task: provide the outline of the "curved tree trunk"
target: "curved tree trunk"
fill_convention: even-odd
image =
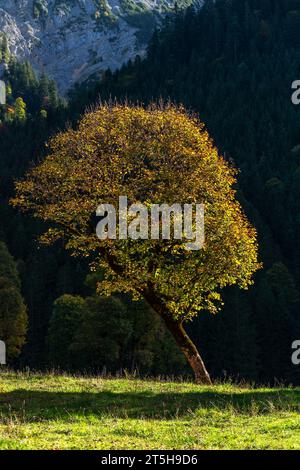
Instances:
[[[211,385],[212,383],[203,361],[196,347],[185,331],[181,323],[179,323],[169,318],[164,316],[163,318],[168,329],[172,334],[177,344],[187,360],[189,364],[193,370],[195,375],[195,380],[197,384]]]
[[[195,380],[197,384],[211,385],[212,383],[203,361],[196,347],[187,334],[183,327],[181,322],[174,320],[171,315],[166,312],[163,304],[160,298],[155,293],[155,292],[149,282],[148,286],[141,292],[144,298],[153,309],[164,321],[168,329],[171,333],[180,349],[184,355],[195,374]],[[113,271],[122,276],[123,268],[112,258],[106,256],[108,262]],[[103,255],[105,258],[106,253],[104,251]]]
[[[212,383],[203,361],[196,347],[185,331],[181,322],[174,320],[170,314],[166,313],[160,301],[153,292],[146,290],[144,293],[144,298],[154,310],[164,321],[166,326],[172,335],[184,356],[193,370],[195,375],[195,380],[197,384],[211,385]]]

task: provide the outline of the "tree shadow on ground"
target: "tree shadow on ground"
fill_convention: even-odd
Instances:
[[[94,392],[85,392],[43,391],[18,389],[11,392],[0,393],[0,421],[6,420],[13,416],[24,416],[28,419],[38,420],[67,419],[71,417],[86,416],[92,415],[100,418],[107,416],[118,418],[169,420],[178,417],[189,417],[191,413],[205,411],[229,411],[239,414],[270,414],[276,411],[300,411],[300,389],[266,390],[246,390],[238,393],[207,391],[174,393],[170,392],[157,393],[149,391],[115,392],[106,391]]]

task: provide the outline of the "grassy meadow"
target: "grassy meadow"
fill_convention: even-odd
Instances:
[[[247,386],[238,386],[230,384],[221,384],[210,387],[203,387],[193,384],[134,379],[115,379],[48,374],[18,373],[3,370],[0,374],[0,449],[186,449],[300,449],[300,389],[290,388],[265,388],[253,389]]]

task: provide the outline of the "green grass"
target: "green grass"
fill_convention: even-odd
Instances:
[[[188,383],[176,383],[130,379],[110,379],[66,376],[51,374],[44,375],[7,372],[1,372],[0,377],[0,449],[300,449],[300,389],[286,388],[270,389],[264,388],[254,389],[226,384],[210,387],[202,387]]]

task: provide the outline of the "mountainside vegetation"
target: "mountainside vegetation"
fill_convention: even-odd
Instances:
[[[36,71],[45,72],[55,79],[61,92],[67,92],[70,86],[87,79],[99,78],[104,70],[109,67],[116,68],[137,54],[144,54],[148,43],[155,29],[167,15],[172,15],[179,9],[184,8],[191,4],[193,0],[26,0],[19,1],[13,0],[0,0],[0,61],[2,52],[14,54],[19,61],[29,60]],[[4,44],[2,40],[5,32]]]
[[[144,356],[133,352],[142,349],[138,332],[149,329],[149,318],[145,312],[136,319],[134,312],[120,338],[114,336],[113,328],[105,325],[106,303],[95,298],[95,283],[91,281],[87,264],[65,254],[62,241],[53,247],[39,247],[37,237],[46,228],[38,221],[15,211],[7,203],[13,192],[13,182],[47,153],[44,143],[58,130],[76,122],[87,106],[102,100],[115,99],[146,103],[162,99],[184,105],[199,114],[215,144],[227,161],[239,169],[237,190],[238,197],[250,220],[257,230],[263,269],[256,274],[254,286],[245,294],[234,287],[225,288],[223,311],[214,316],[205,311],[187,326],[193,341],[200,344],[206,364],[213,378],[231,376],[272,384],[276,380],[300,383],[299,369],[291,363],[291,345],[300,335],[300,108],[291,103],[291,83],[300,78],[300,0],[218,0],[206,2],[201,10],[190,8],[167,19],[163,27],[153,34],[146,60],[138,57],[116,72],[106,71],[102,81],[95,85],[77,87],[71,94],[68,106],[58,95],[54,84],[46,76],[36,77],[29,64],[9,63],[5,77],[9,89],[8,104],[0,109],[0,213],[1,219],[0,236],[17,262],[29,321],[27,340],[18,364],[41,368],[60,363],[54,352],[60,336],[58,317],[64,317],[68,326],[70,302],[75,304],[70,313],[77,315],[79,324],[84,310],[89,318],[82,334],[81,329],[70,331],[70,345],[59,345],[67,351],[64,368],[82,370],[81,354],[85,355],[94,369],[140,368],[144,374],[186,374],[187,370],[162,325],[158,324],[145,340],[145,348],[149,366],[145,367]],[[124,308],[133,309],[137,306],[127,299],[109,299],[115,305],[120,301],[119,317],[123,318]],[[162,357],[165,344],[170,350],[171,362],[162,361],[159,367],[153,357]],[[109,347],[115,351],[114,362],[105,364],[105,350]],[[98,359],[93,356],[90,345],[95,343],[99,342]],[[158,340],[158,354],[153,345]]]
[[[289,360],[291,341],[299,336],[300,318],[299,313],[300,267],[300,208],[299,185],[300,163],[300,109],[291,103],[292,83],[300,77],[300,2],[296,0],[208,0],[200,11],[191,8],[178,13],[174,21],[168,21],[163,28],[154,34],[145,61],[138,57],[115,73],[107,72],[102,82],[94,88],[83,89],[74,100],[78,113],[86,103],[113,98],[147,103],[155,99],[164,99],[183,104],[199,114],[218,148],[239,170],[238,189],[239,198],[258,231],[260,254],[265,269],[257,274],[255,285],[248,294],[232,289],[226,291],[224,312],[213,319],[204,314],[190,326],[195,339],[201,341],[204,348],[208,348],[207,363],[219,375],[223,371],[253,378],[298,380],[299,373]]]
[[[9,359],[18,357],[25,342],[27,326],[27,313],[25,304],[20,292],[20,281],[16,263],[8,251],[6,245],[2,242],[0,242],[0,337],[3,342],[5,340],[7,357]]]

